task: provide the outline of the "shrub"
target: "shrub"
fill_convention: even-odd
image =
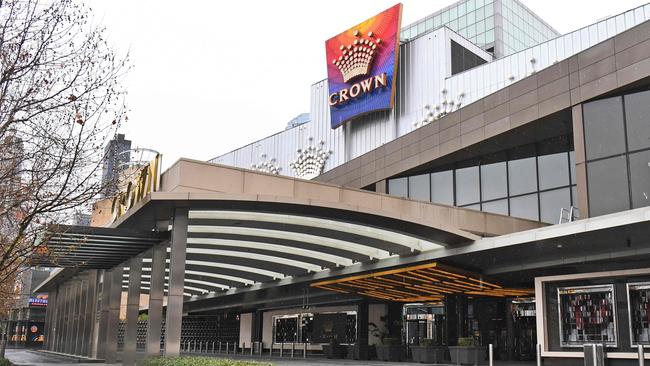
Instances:
[[[183,356],[181,357],[153,357],[147,358],[137,364],[140,366],[270,366],[272,364],[247,361],[241,361],[208,357],[203,357]]]
[[[13,366],[11,362],[8,359],[0,357],[0,366]]]
[[[434,339],[429,338],[425,338],[420,341],[420,345],[423,346],[436,346],[436,343]]]
[[[471,337],[459,337],[458,340],[457,345],[459,346],[463,346],[467,347],[475,345],[474,344],[474,339]]]

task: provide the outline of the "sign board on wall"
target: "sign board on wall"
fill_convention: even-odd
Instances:
[[[398,4],[326,41],[326,50],[329,93],[328,97],[331,117],[331,127],[336,128],[353,118],[373,111],[389,109],[393,108],[394,92],[394,80],[396,74],[400,36],[402,4]]]

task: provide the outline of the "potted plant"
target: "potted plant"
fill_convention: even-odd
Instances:
[[[386,361],[398,362],[404,360],[404,349],[401,343],[401,339],[399,338],[387,337],[382,339],[382,344],[377,345],[376,348],[377,357],[379,360]]]
[[[410,347],[412,353],[413,361],[418,362],[425,363],[429,363],[442,364],[446,360],[447,348],[446,346],[438,345],[436,344],[434,339],[427,338],[420,341],[420,345]]]
[[[458,365],[462,364],[467,365],[476,365],[485,363],[487,356],[487,351],[486,347],[476,346],[472,337],[462,337],[458,339],[457,346],[448,346],[452,363]]]

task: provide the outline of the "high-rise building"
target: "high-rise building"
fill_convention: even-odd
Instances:
[[[105,157],[102,172],[102,183],[104,188],[103,192],[105,197],[110,197],[117,193],[117,181],[119,177],[119,172],[121,169],[121,165],[130,161],[131,140],[126,140],[124,134],[117,134],[106,146],[104,152]]]

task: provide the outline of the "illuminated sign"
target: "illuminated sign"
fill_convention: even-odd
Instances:
[[[28,306],[44,307],[48,305],[48,295],[46,294],[40,294],[35,297],[30,297],[28,301]]]
[[[146,165],[138,170],[135,174],[135,178],[127,183],[123,191],[119,192],[113,200],[111,212],[114,220],[120,217],[148,194],[159,190],[160,186],[160,173],[162,154],[157,154],[155,158]]]
[[[398,53],[402,5],[398,4],[326,41],[326,49],[329,93],[328,98],[331,117],[331,127],[336,128],[345,122],[357,116],[377,110],[392,109],[394,97],[394,79],[396,74]]]

